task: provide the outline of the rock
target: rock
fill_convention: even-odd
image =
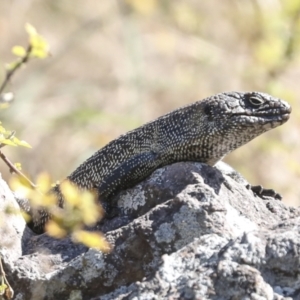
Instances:
[[[115,248],[109,255],[74,243],[70,239],[56,240],[44,234],[39,236],[32,234],[19,219],[6,221],[21,234],[13,235],[12,252],[2,247],[3,264],[9,281],[15,292],[15,299],[188,299],[295,299],[300,298],[299,274],[300,270],[300,210],[287,207],[281,202],[272,198],[260,199],[244,186],[248,183],[238,173],[223,163],[219,163],[215,168],[200,163],[184,162],[167,166],[157,170],[146,180],[132,188],[122,192],[112,200],[115,218],[104,220],[96,227],[105,232],[108,240]],[[8,191],[2,191],[5,196]]]
[[[2,252],[10,252],[10,258],[15,259],[22,255],[22,239],[23,235],[26,225],[25,221],[19,213],[19,207],[14,198],[13,194],[6,183],[0,178],[0,195],[1,199],[0,204],[0,220],[1,224],[0,228],[1,244],[1,248]],[[28,233],[28,231],[25,232]]]

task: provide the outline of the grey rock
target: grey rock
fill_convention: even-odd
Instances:
[[[114,217],[100,222],[96,229],[105,231],[108,241],[115,247],[110,254],[105,254],[78,244],[73,244],[70,239],[57,240],[49,237],[45,234],[37,236],[30,232],[19,215],[4,221],[6,226],[14,228],[14,235],[10,235],[11,245],[2,245],[1,250],[4,268],[10,283],[15,292],[15,299],[193,299],[297,299],[300,295],[300,234],[300,210],[285,206],[282,202],[266,197],[262,200],[245,187],[247,183],[243,177],[224,163],[220,163],[214,168],[201,163],[184,162],[167,166],[157,170],[147,179],[133,188],[123,191],[113,199]],[[0,189],[5,197],[11,191]],[[10,197],[10,201],[15,205],[14,198]],[[9,233],[4,232],[4,238]]]
[[[15,200],[13,194],[6,183],[0,178],[1,182],[0,189],[0,199],[1,197],[0,206],[0,220],[1,224],[0,228],[1,244],[1,253],[10,252],[10,258],[15,259],[22,255],[22,238],[26,225],[25,221],[19,212],[19,207]],[[24,233],[27,234],[28,230]]]

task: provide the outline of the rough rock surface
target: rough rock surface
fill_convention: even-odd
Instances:
[[[107,254],[72,243],[69,239],[59,240],[52,239],[45,234],[36,237],[26,226],[20,215],[15,215],[4,220],[1,235],[1,252],[3,264],[8,279],[15,292],[15,299],[178,299],[300,299],[300,210],[284,206],[282,202],[270,198],[260,199],[245,187],[246,182],[240,175],[223,163],[219,163],[215,169],[204,164],[187,162],[174,164],[157,170],[146,180],[131,189],[121,192],[113,201],[115,217],[101,222],[97,227],[106,233],[107,238],[114,247],[113,253]],[[15,206],[13,196],[2,181],[1,188],[2,198]],[[2,243],[10,239],[12,243]]]

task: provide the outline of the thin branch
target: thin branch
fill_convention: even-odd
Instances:
[[[15,167],[15,166],[7,157],[1,150],[0,153],[0,158],[6,163],[9,168],[11,173],[15,173],[25,179],[26,181],[31,187],[35,189],[37,187],[34,183],[30,181],[31,180],[19,170]]]
[[[12,298],[14,294],[14,292],[7,279],[6,276],[5,272],[3,268],[2,261],[2,256],[0,256],[0,276],[2,276],[2,279],[3,277],[5,283],[9,289],[9,290],[8,292],[6,288],[6,293],[5,293],[8,299],[12,299]],[[8,294],[9,293],[11,294]]]
[[[12,133],[5,139],[10,140],[13,136],[14,138],[14,136],[16,132],[14,131],[10,132]],[[2,148],[6,146],[6,144],[2,143],[0,143],[0,148]]]
[[[17,69],[18,69],[24,64],[28,61],[31,53],[32,48],[30,44],[27,48],[26,53],[26,54],[16,65],[12,70],[8,70],[6,71],[6,75],[4,80],[0,87],[0,94],[1,94],[10,80],[12,76],[13,76]]]

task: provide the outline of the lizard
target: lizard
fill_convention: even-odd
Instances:
[[[213,166],[229,153],[250,141],[261,134],[286,122],[290,118],[291,108],[288,103],[265,93],[257,92],[223,92],[177,109],[122,135],[109,143],[85,161],[75,171],[65,178],[82,190],[96,190],[100,199],[108,199],[113,196],[119,191],[130,187],[146,178],[155,170],[166,165],[181,161],[194,161],[204,163]],[[20,207],[32,216],[30,227],[35,233],[43,233],[45,224],[51,217],[47,211],[42,208],[33,214],[28,201],[19,201]],[[56,194],[59,207],[63,207],[64,200],[58,183],[50,192]]]

